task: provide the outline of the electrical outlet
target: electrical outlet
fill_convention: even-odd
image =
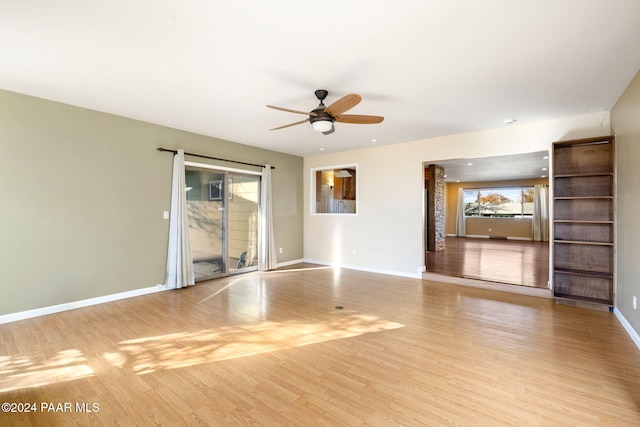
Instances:
[[[634,294],[632,302],[633,306],[633,309],[636,310],[637,308],[637,299],[635,295]]]
[[[279,253],[282,254],[283,252],[283,248],[279,248]]]
[[[169,219],[169,211],[163,211],[163,219]]]
[[[356,249],[353,249],[352,251],[352,255],[356,255]]]

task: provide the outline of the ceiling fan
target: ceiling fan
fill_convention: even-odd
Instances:
[[[360,95],[356,94],[349,94],[339,99],[326,107],[323,102],[328,94],[328,90],[316,90],[315,94],[320,102],[318,106],[310,112],[306,112],[269,105],[266,107],[278,110],[300,114],[309,115],[307,119],[271,129],[276,130],[308,122],[312,124],[313,129],[326,135],[333,133],[335,131],[334,122],[358,124],[375,124],[383,121],[385,117],[368,115],[347,115],[343,113],[356,106],[362,99]]]

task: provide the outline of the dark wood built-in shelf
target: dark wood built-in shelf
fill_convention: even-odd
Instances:
[[[613,305],[614,297],[614,220],[615,190],[614,186],[615,174],[614,138],[610,136],[577,140],[556,142],[553,146],[554,193],[553,204],[554,210],[553,273],[554,295],[560,299],[566,299],[593,304]]]

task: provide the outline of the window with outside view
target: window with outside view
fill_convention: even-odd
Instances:
[[[534,187],[509,187],[507,188],[498,188],[468,189],[464,190],[465,217],[499,217],[514,218],[531,217],[533,212],[534,192]]]

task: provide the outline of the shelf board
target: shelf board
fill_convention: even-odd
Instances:
[[[580,270],[576,270],[561,268],[554,268],[554,273],[558,273],[571,275],[595,277],[607,279],[613,279],[613,273],[601,272],[590,271]]]
[[[577,301],[596,304],[604,305],[608,305],[608,306],[612,305],[612,302],[608,300],[596,298],[587,297],[567,294],[556,293],[558,294],[554,294],[554,297],[568,300]]]
[[[587,241],[567,240],[563,240],[559,239],[558,240],[554,240],[554,243],[569,244],[593,245],[600,246],[614,246],[614,242],[605,242]]]
[[[595,199],[606,200],[613,200],[615,196],[608,195],[610,196],[558,196],[554,197],[554,200],[591,200]]]
[[[613,172],[597,172],[595,173],[583,173],[563,174],[559,173],[552,176],[555,178],[575,178],[586,177],[607,176],[613,176]]]
[[[612,220],[583,220],[563,219],[554,219],[553,223],[571,223],[592,224],[612,224],[615,222]]]
[[[554,147],[562,148],[566,148],[583,146],[587,145],[606,144],[611,142],[615,137],[615,135],[604,135],[602,136],[569,140],[556,141],[553,143]]]

